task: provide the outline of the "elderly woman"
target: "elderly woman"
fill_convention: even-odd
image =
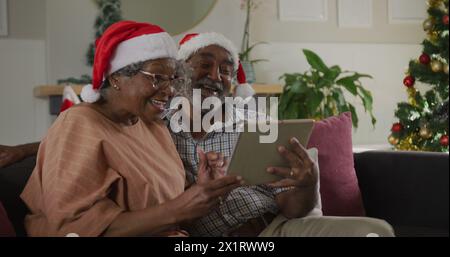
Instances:
[[[165,105],[172,96],[176,67],[176,47],[170,36],[157,25],[124,21],[112,25],[97,42],[93,73],[93,82],[90,87],[83,89],[82,96],[87,103],[73,107],[61,114],[46,135],[39,148],[36,167],[21,196],[31,211],[24,222],[29,236],[63,236],[72,233],[82,236],[116,236],[171,235],[181,232],[178,225],[206,214],[228,193],[242,183],[241,178],[228,176],[217,180],[208,179],[208,156],[199,150],[201,164],[198,171],[202,180],[185,192],[185,175],[183,166],[166,126],[159,119]]]

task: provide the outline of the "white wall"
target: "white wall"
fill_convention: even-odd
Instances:
[[[45,132],[51,121],[48,112],[48,104],[46,100],[38,99],[33,96],[33,89],[35,85],[44,84],[46,80],[45,76],[46,72],[45,67],[45,41],[41,40],[32,40],[2,39],[0,42],[0,138],[0,144],[15,144],[33,142],[40,139]]]
[[[8,8],[8,36],[4,37],[0,37],[0,39],[4,38],[21,39],[36,39],[45,40],[45,8],[46,10],[45,0],[7,0]]]
[[[94,22],[98,12],[96,5],[93,0],[46,0],[46,27],[47,65],[48,69],[47,79],[49,84],[55,84],[58,79],[62,79],[70,77],[79,77],[84,74],[90,74],[91,70],[86,64],[86,59],[85,57],[88,46],[94,39]]]
[[[243,25],[245,21],[245,11],[240,10],[240,6],[241,0],[218,0],[214,7],[211,11],[209,15],[199,24],[193,28],[186,32],[181,34],[174,37],[177,43],[185,34],[197,32],[209,32],[213,31],[222,33],[226,36],[236,44],[239,48],[243,32]]]
[[[33,93],[33,88],[37,85],[46,84],[46,60],[45,37],[45,0],[8,0],[8,35],[0,37],[0,144],[16,144],[39,140],[51,123],[51,118],[48,112],[48,100],[34,98]]]
[[[261,0],[261,4],[254,12],[251,23],[251,29],[252,39],[256,41],[260,40],[274,42],[298,42],[321,43],[407,43],[420,43],[423,39],[422,22],[398,24],[389,24],[388,7],[388,0],[372,0],[372,8],[373,20],[371,28],[340,28],[338,22],[338,7],[337,0],[327,0],[327,8],[328,17],[325,22],[310,22],[288,21],[281,21],[278,16],[278,0]],[[426,12],[425,7],[423,12]]]

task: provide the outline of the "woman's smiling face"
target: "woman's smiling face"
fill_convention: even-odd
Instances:
[[[122,76],[111,79],[117,82],[117,85],[120,89],[120,97],[118,98],[122,109],[139,118],[146,123],[150,123],[159,119],[160,115],[164,110],[167,104],[173,96],[173,88],[168,80],[173,78],[176,71],[176,61],[171,58],[165,58],[145,62],[140,72],[130,77]]]

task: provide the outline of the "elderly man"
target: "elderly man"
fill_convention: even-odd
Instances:
[[[368,218],[321,217],[320,202],[320,196],[318,192],[318,169],[313,160],[306,154],[306,150],[293,137],[289,149],[283,146],[279,148],[280,154],[286,158],[288,164],[295,173],[293,177],[281,168],[273,167],[267,171],[287,177],[276,183],[267,185],[241,187],[231,192],[219,208],[200,219],[194,221],[189,224],[189,232],[195,236],[340,236],[365,236],[372,233],[384,236],[393,236],[392,228],[384,221]],[[201,89],[202,100],[209,96],[217,96],[221,99],[230,94],[232,81],[236,74],[239,62],[237,51],[232,42],[222,35],[215,33],[189,34],[181,41],[179,51],[179,58],[191,66],[193,70],[191,84],[187,84],[184,91],[189,93],[193,89]],[[230,133],[214,131],[208,133],[203,130],[199,132],[172,132],[172,136],[185,168],[188,181],[192,183],[196,181],[197,177],[196,171],[199,165],[198,148],[202,149],[206,152],[216,152],[216,164],[222,164],[225,157],[230,157],[238,136],[237,132]],[[32,153],[37,144],[10,148],[0,147],[0,166],[5,165],[6,160],[18,160]],[[236,95],[247,97],[253,93],[250,87],[244,84],[236,87]]]
[[[316,167],[297,140],[293,139],[291,143],[295,151],[288,150],[284,147],[280,148],[280,153],[289,161],[292,169],[298,171],[296,176],[292,177],[286,174],[284,170],[273,168],[272,172],[289,177],[271,186],[266,185],[250,187],[241,187],[230,194],[219,210],[213,212],[192,224],[189,231],[195,236],[221,236],[229,233],[250,235],[257,235],[275,216],[280,211],[286,217],[294,218],[307,215],[316,204],[318,198],[317,193],[317,172]],[[216,33],[188,34],[181,42],[179,53],[179,58],[187,62],[193,69],[191,88],[182,91],[192,94],[192,88],[201,90],[201,100],[214,95],[220,99],[229,94],[233,77],[238,69],[239,63],[237,52],[232,43],[222,35]],[[223,162],[221,158],[231,156],[233,147],[237,140],[239,133],[229,133],[213,131],[209,133],[203,131],[171,133],[184,164],[187,175],[188,182],[194,183],[197,179],[196,168],[198,164],[196,150],[198,146],[208,152],[218,152],[217,156],[218,162]],[[257,217],[253,222],[261,223],[250,231],[244,232],[242,227],[237,232],[236,228]],[[248,84],[237,86],[236,92],[245,97],[249,95]],[[188,95],[188,100],[193,98]],[[206,114],[207,110],[200,113]],[[226,118],[231,116],[224,114]],[[302,160],[298,163],[296,159]]]
[[[289,149],[283,146],[279,148],[280,154],[285,158],[291,169],[285,169],[277,167],[269,167],[268,171],[280,175],[285,178],[273,184],[256,186],[244,186],[232,191],[218,209],[192,223],[189,229],[190,233],[195,236],[258,236],[365,236],[371,233],[383,236],[393,236],[392,228],[384,221],[368,218],[351,218],[325,217],[321,216],[320,203],[320,196],[318,192],[318,170],[317,166],[297,140],[292,138]],[[239,64],[237,51],[232,42],[222,35],[215,33],[188,34],[180,43],[179,58],[185,61],[193,68],[192,81],[191,88],[184,92],[190,92],[194,89],[200,89],[202,99],[211,96],[216,96],[220,99],[230,94],[231,85]],[[198,146],[208,152],[217,152],[217,163],[223,163],[223,157],[230,157],[239,134],[235,132],[230,133],[214,131],[208,133],[203,130],[199,132],[172,132],[172,136],[182,160],[187,174],[188,181],[192,183],[197,179],[198,160],[196,150]],[[237,87],[236,92],[245,98],[251,92],[246,84]],[[295,171],[291,175],[288,170]],[[243,77],[241,73],[237,77]]]

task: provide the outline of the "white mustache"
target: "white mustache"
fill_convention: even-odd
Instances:
[[[223,87],[220,83],[212,81],[208,79],[204,79],[195,83],[196,88],[201,88],[205,87],[218,90],[221,92],[223,92]]]

